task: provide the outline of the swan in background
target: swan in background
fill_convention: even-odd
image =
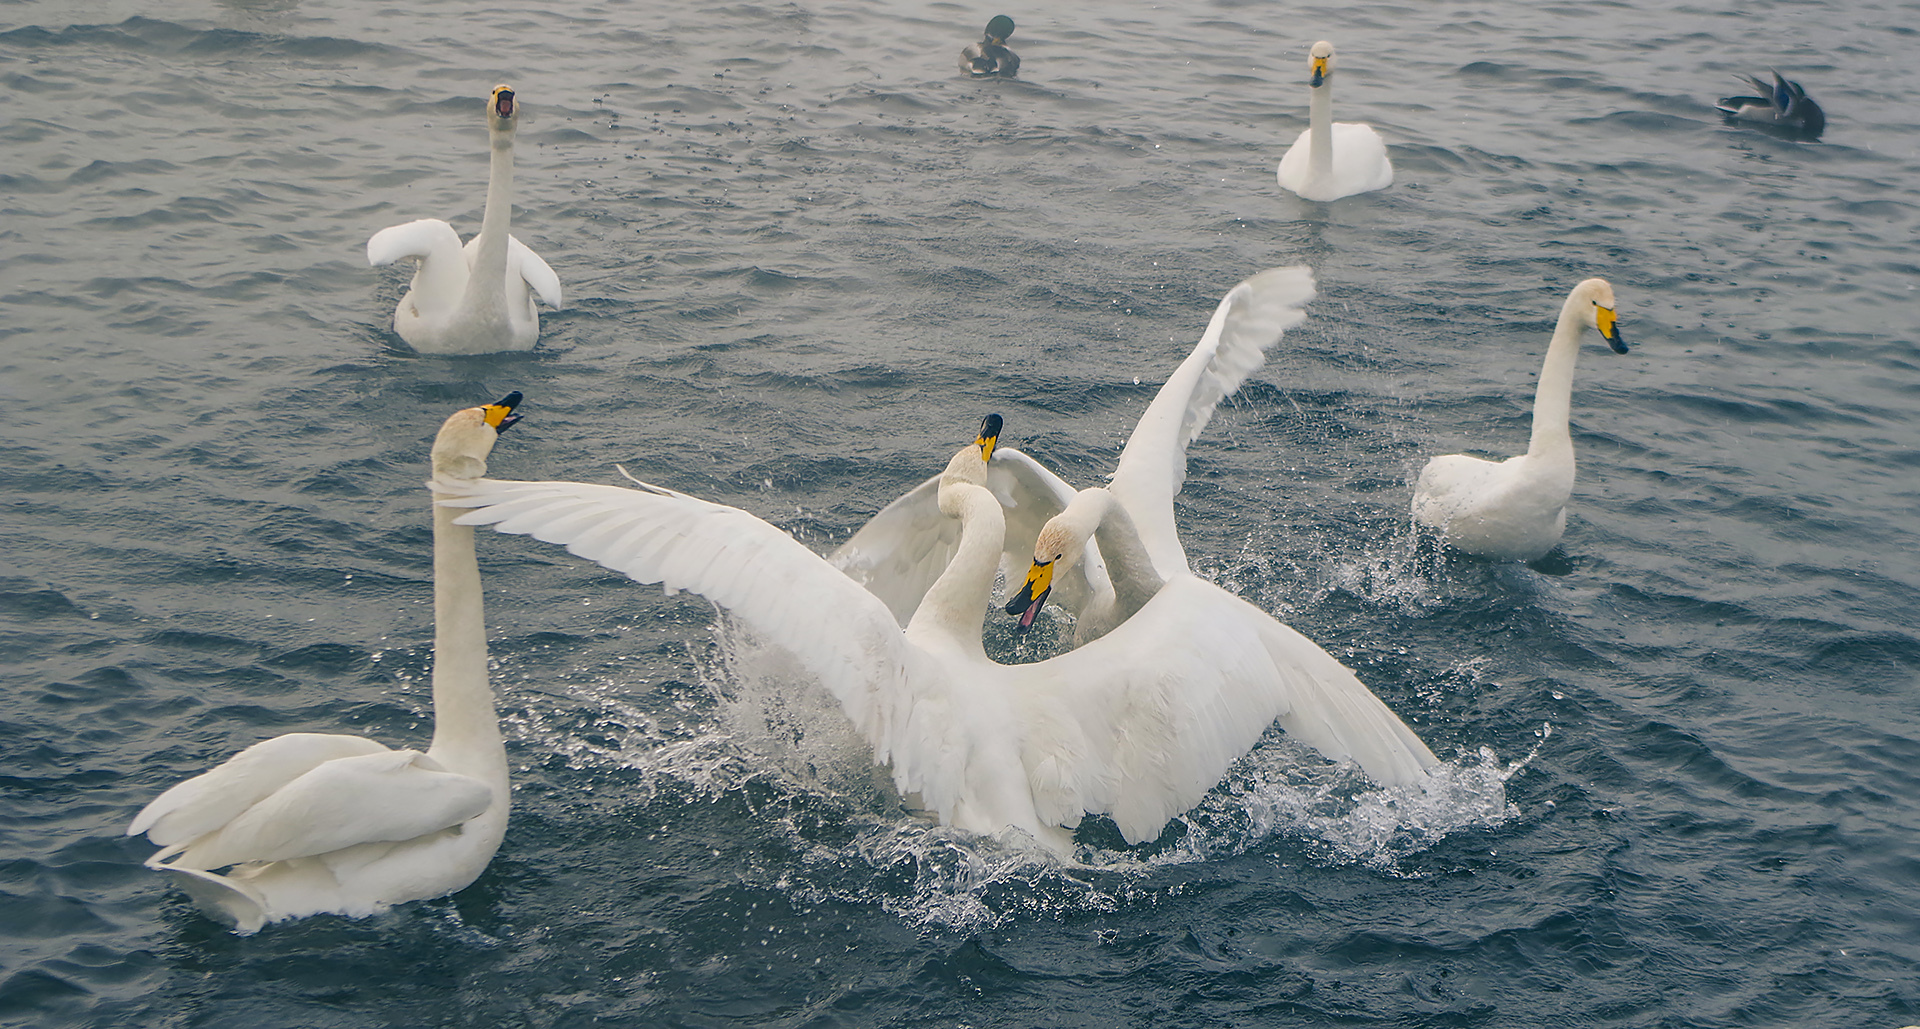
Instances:
[[[982,41],[963,48],[959,63],[962,70],[975,77],[1015,77],[1020,63],[1019,57],[1004,45],[1015,29],[1014,20],[1004,15],[997,15],[990,20],[985,29]]]
[[[1590,278],[1573,287],[1562,309],[1538,379],[1528,453],[1498,463],[1462,454],[1435,457],[1421,470],[1412,503],[1414,522],[1438,532],[1445,543],[1463,551],[1496,559],[1530,561],[1545,555],[1557,544],[1565,528],[1567,503],[1575,477],[1575,457],[1569,427],[1572,380],[1584,331],[1594,327],[1617,354],[1629,351],[1618,328],[1613,289],[1604,279]]]
[[[172,787],[140,811],[127,830],[164,848],[145,863],[172,875],[204,911],[248,934],[276,920],[327,912],[355,916],[374,914],[402,902],[443,896],[465,888],[483,871],[501,842],[508,822],[509,784],[506,756],[489,687],[481,586],[471,528],[454,524],[455,511],[434,507],[435,632],[433,674],[434,735],[427,751],[393,750],[363,737],[298,732],[257,743],[208,772]],[[519,420],[512,412],[522,396],[516,391],[495,404],[458,411],[444,422],[431,451],[436,487],[480,477],[497,436]]]
[[[1088,814],[1108,814],[1129,843],[1156,839],[1169,820],[1193,806],[1275,721],[1333,759],[1351,757],[1383,784],[1415,783],[1435,760],[1422,743],[1334,659],[1261,611],[1188,574],[1156,591],[1137,618],[1073,651],[1031,664],[997,665],[981,646],[985,610],[1008,537],[1002,500],[986,487],[998,419],[989,419],[976,442],[950,460],[937,490],[940,510],[960,526],[953,557],[916,605],[904,631],[886,602],[782,531],[748,513],[642,483],[638,489],[576,483],[477,481],[460,484],[443,503],[477,509],[458,520],[533,536],[642,582],[701,594],[788,652],[830,691],[904,796],[914,796],[943,822],[983,834],[1018,828],[1063,858],[1073,855],[1072,829]],[[1170,475],[1157,488],[1170,498],[1179,481]],[[1173,411],[1172,439],[1191,409]]]
[[[1151,542],[1150,560],[1131,554],[1124,539],[1097,536],[1086,541],[1081,554],[1052,572],[1049,600],[1073,614],[1076,646],[1097,638],[1137,611],[1168,577],[1189,570],[1173,521],[1172,502],[1185,480],[1187,445],[1206,428],[1219,401],[1235,392],[1287,330],[1305,320],[1304,305],[1316,295],[1311,269],[1298,266],[1267,270],[1234,287],[1222,300],[1198,343],[1156,395],[1130,437],[1109,488],[1127,501]],[[886,601],[904,625],[925,590],[951,558],[957,530],[933,502],[937,476],[890,504],[829,559]],[[1074,499],[1077,491],[1052,472],[1022,453],[1002,446],[989,465],[989,488],[1002,500],[1007,526],[1002,570],[1010,587],[1028,573],[1040,529]],[[1019,624],[1024,632],[1041,609],[1035,605]]]
[[[1331,85],[1334,68],[1334,48],[1325,40],[1314,43],[1310,53],[1310,124],[1285,153],[1276,171],[1279,185],[1310,201],[1325,202],[1356,194],[1387,188],[1393,182],[1393,171],[1383,140],[1372,127],[1364,124],[1331,122]]]
[[[539,320],[533,295],[557,309],[563,300],[559,280],[547,263],[510,234],[514,136],[520,111],[511,87],[496,85],[486,105],[492,157],[481,231],[462,248],[457,232],[445,221],[427,218],[383,229],[368,240],[367,261],[376,268],[409,258],[419,262],[409,288],[396,307],[393,324],[396,332],[417,351],[434,354],[464,355],[531,349],[539,337]]]
[[[1771,70],[1773,85],[1769,86],[1756,76],[1737,76],[1750,85],[1759,95],[1722,98],[1714,105],[1727,119],[1780,130],[1787,134],[1812,139],[1819,137],[1825,128],[1825,113],[1797,82],[1785,80],[1777,70]]]

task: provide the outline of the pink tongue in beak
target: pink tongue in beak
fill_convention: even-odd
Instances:
[[[513,112],[513,99],[509,96],[502,96],[499,100],[497,106],[498,113],[502,117],[510,117]]]
[[[1042,599],[1037,599],[1020,614],[1018,624],[1019,629],[1024,631],[1030,628],[1043,603]]]

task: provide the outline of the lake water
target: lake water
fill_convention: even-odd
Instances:
[[[1888,1026],[1920,1022],[1920,385],[1913,6],[1826,0],[1672,4],[1061,4],[1012,8],[1021,80],[963,81],[954,60],[994,11],[944,3],[582,3],[29,0],[0,7],[0,380],[10,453],[0,465],[0,1024],[31,1026]],[[1108,473],[1132,423],[1235,281],[1290,262],[1312,264],[1322,288],[1309,316],[1196,444],[1178,518],[1195,566],[1338,654],[1447,761],[1428,805],[1384,808],[1276,731],[1161,841],[1131,849],[1093,823],[1085,868],[904,814],[831,704],[764,651],[733,645],[698,598],[667,598],[524,538],[478,537],[516,804],[503,848],[472,888],[360,921],[326,915],[233,936],[140,864],[153,848],[122,830],[157,792],[262,738],[301,729],[424,743],[431,623],[426,446],[449,411],[523,389],[526,421],[494,451],[496,476],[618,481],[615,469],[758,513],[825,551],[942,463],[988,410],[1005,414],[1008,439],[1083,486]],[[1533,567],[1434,557],[1409,540],[1410,480],[1431,454],[1524,448],[1535,372],[1565,291],[1594,274],[1615,284],[1630,355],[1587,345],[1573,400],[1580,473],[1563,548]],[[364,240],[383,226],[431,215],[476,232],[487,173],[481,99],[504,80],[523,102],[514,231],[552,264],[568,293],[530,354],[419,357],[387,325],[405,275],[364,266]],[[1379,129],[1399,173],[1391,189],[1320,205],[1278,189],[1273,166],[1306,121],[1305,51],[1319,37],[1340,47],[1335,114]],[[1721,126],[1710,103],[1772,65],[1805,84],[1830,117],[1819,144]],[[1020,657],[998,618],[989,645]]]

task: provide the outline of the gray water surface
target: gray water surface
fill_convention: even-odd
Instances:
[[[0,1022],[30,1026],[1901,1026],[1920,1020],[1920,560],[1916,217],[1920,163],[1912,4],[1068,5],[1015,8],[1021,80],[963,81],[953,59],[995,10],[940,4],[454,3],[22,1],[0,8],[0,380],[9,448],[0,468]],[[903,811],[829,699],[689,597],[667,598],[524,538],[479,537],[498,693],[516,782],[514,820],[495,862],[469,890],[359,921],[326,915],[232,936],[141,864],[153,848],[121,833],[146,800],[261,738],[302,729],[425,742],[431,622],[426,446],[449,411],[523,389],[526,419],[494,452],[496,476],[619,481],[615,469],[759,514],[825,551],[946,460],[988,410],[1005,414],[1009,439],[1082,486],[1102,481],[1137,416],[1235,281],[1290,262],[1312,264],[1322,288],[1309,316],[1195,445],[1178,518],[1195,567],[1338,654],[1446,760],[1429,803],[1388,805],[1275,730],[1191,815],[1136,849],[1098,819],[1082,828],[1087,868],[929,823]],[[1615,284],[1631,354],[1586,348],[1573,401],[1580,476],[1562,549],[1532,567],[1439,557],[1412,544],[1406,513],[1412,477],[1432,454],[1524,448],[1535,373],[1565,291],[1593,274]],[[487,172],[481,100],[501,80],[522,99],[514,232],[554,266],[568,294],[532,353],[469,358],[416,356],[389,329],[404,273],[364,266],[364,240],[383,226],[431,215],[476,232]],[[1398,169],[1390,190],[1315,205],[1277,188],[1273,167],[1306,120],[1305,51],[1319,37],[1340,47],[1335,116],[1376,126]],[[1722,126],[1710,103],[1771,65],[1803,83],[1830,115],[1818,144]],[[988,645],[1009,661],[1024,651],[996,618]]]

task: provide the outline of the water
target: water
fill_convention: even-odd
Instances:
[[[0,1023],[39,1026],[1905,1025],[1920,1020],[1920,751],[1915,379],[1916,90],[1910,8],[1852,3],[1428,6],[1357,2],[1334,13],[1237,4],[1017,8],[1020,82],[962,82],[953,57],[993,11],[950,4],[350,4],[18,2],[1,11],[1,389],[7,416],[0,706]],[[492,867],[466,892],[359,921],[326,916],[231,936],[139,864],[152,849],[120,832],[156,792],[263,737],[304,729],[423,741],[430,628],[426,442],[449,410],[524,389],[527,419],[495,452],[496,475],[617,481],[612,466],[769,517],[824,550],[941,462],[989,409],[1006,414],[1010,440],[1082,484],[1107,473],[1132,422],[1232,283],[1265,266],[1306,261],[1322,282],[1311,316],[1197,444],[1179,518],[1197,567],[1338,653],[1448,761],[1433,798],[1384,797],[1272,733],[1189,817],[1139,849],[1090,824],[1086,869],[904,814],[832,708],[764,650],[733,647],[698,599],[661,597],[522,538],[478,540],[516,791],[513,825]],[[1523,446],[1533,375],[1564,291],[1589,274],[1615,283],[1631,355],[1586,348],[1573,406],[1581,473],[1564,548],[1532,568],[1422,555],[1407,540],[1409,479],[1430,454]],[[530,355],[416,357],[386,330],[403,277],[362,263],[373,230],[429,214],[475,232],[486,173],[479,98],[507,80],[524,102],[515,231],[554,265],[570,298]],[[1383,132],[1399,173],[1391,190],[1317,206],[1277,190],[1272,167],[1305,120],[1304,51],[1321,36],[1341,47],[1335,113]],[[1719,126],[1710,101],[1771,64],[1805,83],[1831,119],[1814,146]]]

